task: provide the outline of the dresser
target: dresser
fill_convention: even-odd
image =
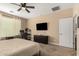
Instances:
[[[48,44],[48,36],[42,35],[34,35],[34,41],[39,43]]]

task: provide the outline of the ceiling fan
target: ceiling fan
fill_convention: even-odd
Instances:
[[[32,6],[27,6],[27,3],[20,3],[20,5],[15,3],[10,3],[18,6],[20,6],[20,7],[17,11],[23,10],[21,9],[23,8],[29,13],[31,12],[27,9],[29,8],[34,9],[36,7]]]

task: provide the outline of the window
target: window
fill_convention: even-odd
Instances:
[[[12,18],[3,16],[0,16],[0,37],[6,37],[11,36],[18,35],[21,28],[21,20],[16,18]]]

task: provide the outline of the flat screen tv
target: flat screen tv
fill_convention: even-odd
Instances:
[[[36,29],[39,30],[47,30],[47,23],[40,23],[36,24]]]

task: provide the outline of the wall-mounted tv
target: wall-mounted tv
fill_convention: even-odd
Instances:
[[[40,23],[36,24],[36,29],[39,30],[47,30],[48,28],[47,27],[47,23]]]

